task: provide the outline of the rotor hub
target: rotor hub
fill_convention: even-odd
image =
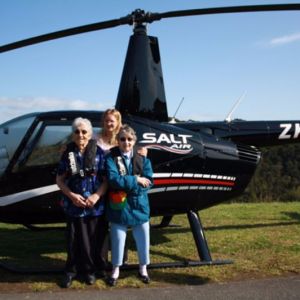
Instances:
[[[146,23],[151,23],[156,20],[159,20],[160,18],[158,13],[145,12],[145,11],[141,9],[137,9],[133,11],[130,16],[131,16],[131,21],[130,23],[136,27],[140,25],[142,25],[146,26]]]

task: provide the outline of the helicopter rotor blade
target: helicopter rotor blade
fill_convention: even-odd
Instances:
[[[122,18],[90,24],[77,27],[71,28],[50,33],[37,36],[19,41],[1,46],[0,47],[0,53],[1,53],[28,46],[52,40],[70,36],[80,34],[98,30],[107,29],[118,26],[128,24],[130,25],[132,19],[131,14],[127,16]]]
[[[276,11],[293,11],[300,10],[300,4],[289,4],[277,4],[255,5],[220,7],[195,9],[173,11],[162,13],[153,13],[147,12],[146,14],[143,10],[137,9],[130,14],[122,18],[105,21],[82,26],[71,28],[37,36],[12,43],[0,46],[0,53],[1,53],[28,46],[48,41],[65,37],[93,31],[106,29],[127,24],[127,25],[149,23],[167,18],[202,15],[232,13],[253,12]]]
[[[162,13],[159,14],[160,18],[184,17],[185,16],[207,15],[214,14],[236,13],[249,12],[253,12],[276,11],[293,11],[300,10],[300,4],[269,4],[265,5],[254,5],[223,7],[196,9],[185,10],[173,11]]]

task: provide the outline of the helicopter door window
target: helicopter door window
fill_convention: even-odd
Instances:
[[[18,163],[13,167],[13,172],[15,172],[29,168],[36,167],[41,167],[49,165],[54,165],[58,164],[59,159],[66,144],[71,141],[71,124],[59,125],[47,124],[40,122],[34,131],[24,149],[18,160]],[[99,134],[100,128],[98,127],[94,127],[94,137]]]
[[[53,164],[57,164],[61,155],[62,150],[64,147],[71,139],[70,125],[58,126],[54,126],[46,126],[43,131],[33,149],[28,159],[24,165],[28,167],[46,165]]]

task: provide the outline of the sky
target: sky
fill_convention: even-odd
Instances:
[[[300,11],[295,12],[267,12],[230,14],[186,17],[166,19],[147,25],[148,34],[159,38],[160,51],[169,117],[174,115],[183,97],[185,98],[176,115],[180,120],[217,121],[224,120],[237,100],[242,97],[242,101],[233,113],[233,117],[248,120],[300,120]],[[71,109],[94,110],[103,110],[114,107],[129,39],[133,29],[127,25],[55,40],[0,54],[0,123],[23,114],[39,111],[47,111]],[[152,12],[157,12],[221,6],[280,3],[296,3],[300,1],[264,1],[160,0],[102,0],[0,0],[0,45],[63,29],[124,17],[137,8]]]

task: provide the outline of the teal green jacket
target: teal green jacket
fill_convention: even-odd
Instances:
[[[106,163],[106,167],[109,190],[120,191],[124,191],[127,195],[124,207],[121,209],[113,209],[109,202],[107,206],[107,217],[109,221],[114,223],[131,226],[140,225],[150,220],[150,207],[147,192],[151,187],[153,183],[153,178],[152,180],[153,173],[151,163],[149,159],[145,157],[142,157],[142,172],[141,176],[149,179],[152,183],[147,189],[138,184],[135,175],[133,174],[132,167],[127,168],[127,175],[120,175],[119,170],[111,153],[107,155]]]

